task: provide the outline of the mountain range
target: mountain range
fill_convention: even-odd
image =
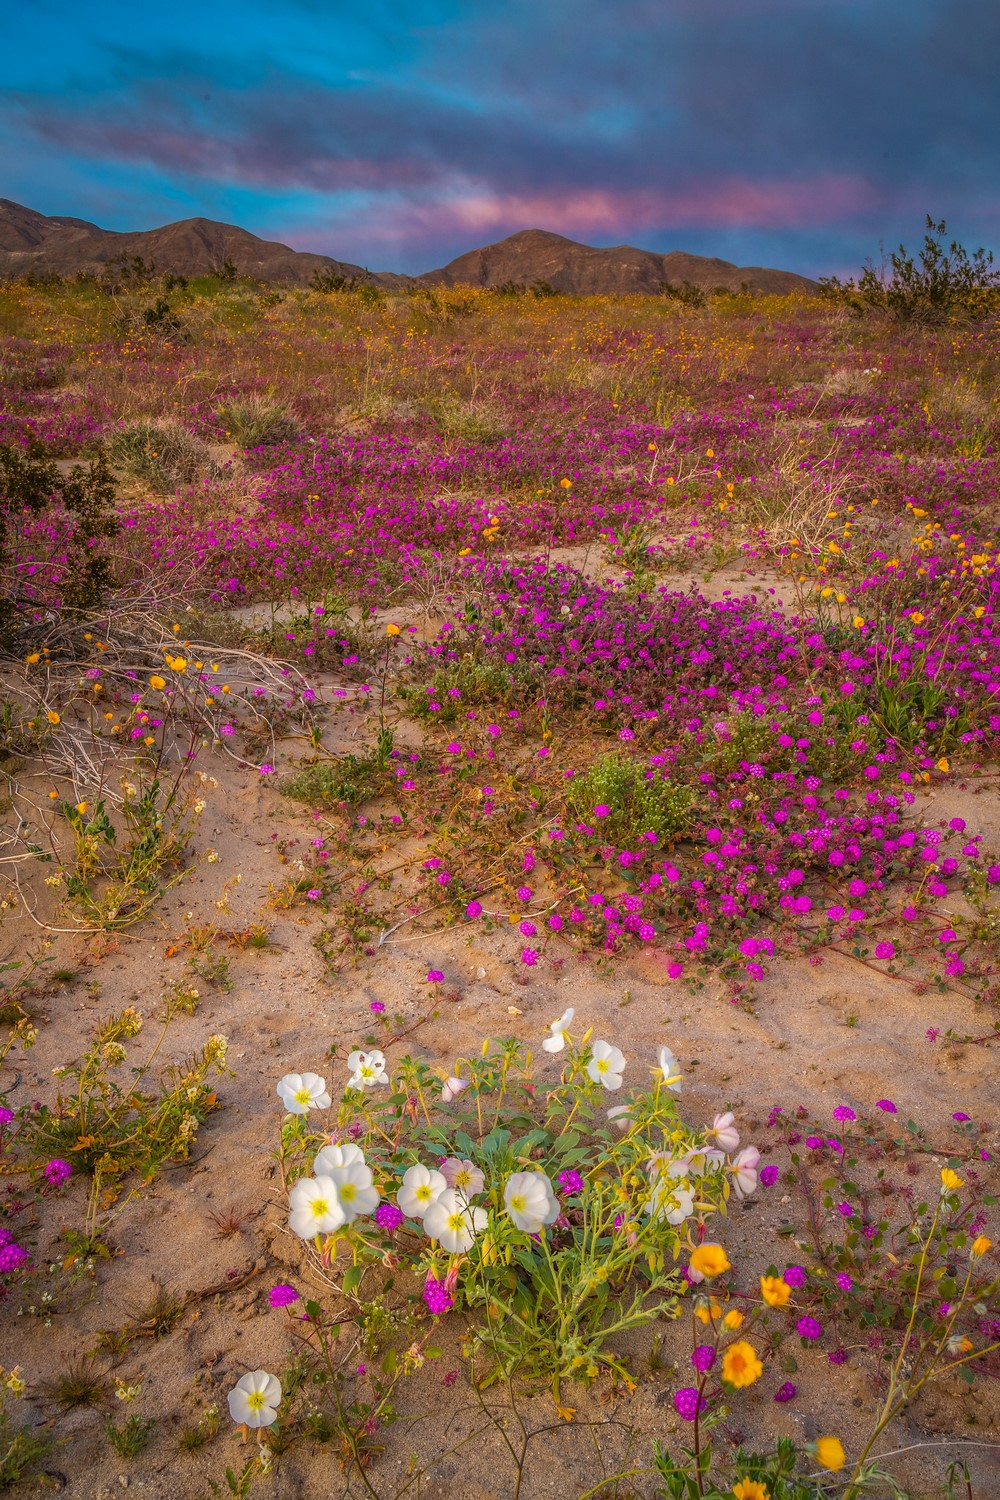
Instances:
[[[656,294],[664,283],[688,283],[704,291],[749,289],[766,293],[815,292],[818,284],[794,272],[758,267],[739,267],[723,260],[676,251],[664,254],[626,246],[596,249],[547,231],[532,228],[459,256],[444,267],[415,276],[377,272],[321,254],[296,251],[280,243],[260,238],[241,228],[202,218],[187,219],[149,231],[121,232],[105,230],[85,220],[66,216],[47,216],[0,197],[0,276],[95,273],[122,257],[140,257],[158,271],[191,277],[216,272],[228,261],[239,273],[267,283],[306,286],[316,274],[368,281],[389,288],[467,285],[480,288],[545,284],[554,291],[579,295]]]

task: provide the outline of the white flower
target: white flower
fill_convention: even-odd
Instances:
[[[720,1148],[727,1153],[738,1149],[740,1141],[739,1133],[734,1126],[734,1113],[728,1112],[716,1116],[708,1135],[715,1138]]]
[[[471,1247],[477,1234],[486,1227],[488,1220],[487,1212],[483,1208],[471,1207],[457,1191],[446,1188],[430,1205],[424,1216],[423,1225],[425,1233],[433,1240],[439,1242],[445,1251],[452,1254],[462,1253]]]
[[[544,1173],[531,1171],[511,1174],[504,1189],[504,1204],[517,1229],[529,1234],[538,1234],[543,1226],[553,1223],[559,1214],[560,1208],[548,1178]]]
[[[276,1090],[289,1114],[305,1114],[314,1108],[325,1109],[331,1106],[331,1097],[327,1090],[325,1080],[315,1073],[308,1072],[303,1074],[289,1073],[279,1080]]]
[[[470,1086],[471,1080],[466,1080],[456,1077],[447,1077],[442,1085],[441,1096],[443,1103],[447,1104],[453,1102],[457,1098]]]
[[[627,1065],[621,1050],[600,1039],[593,1044],[591,1060],[587,1065],[586,1071],[592,1080],[610,1091],[617,1091],[622,1085],[622,1070]]]
[[[397,1204],[406,1215],[413,1218],[423,1219],[429,1207],[449,1186],[445,1177],[440,1171],[417,1164],[407,1169],[402,1179],[401,1185],[396,1195]]]
[[[734,1189],[737,1197],[741,1199],[750,1196],[757,1188],[758,1176],[757,1168],[760,1158],[760,1151],[755,1147],[751,1146],[743,1149],[733,1161],[730,1169],[734,1175]]]
[[[354,1143],[326,1144],[317,1154],[313,1163],[313,1175],[329,1175],[333,1170],[357,1164],[364,1165],[363,1149]]]
[[[682,1075],[676,1059],[669,1046],[662,1046],[659,1050],[657,1072],[661,1073],[663,1085],[676,1093],[680,1093]]]
[[[337,1185],[329,1176],[323,1175],[317,1177],[300,1179],[292,1187],[289,1196],[290,1215],[289,1226],[293,1233],[304,1239],[312,1239],[315,1235],[335,1232],[346,1222],[346,1216],[339,1199]]]
[[[565,1046],[565,1033],[574,1018],[575,1012],[574,1007],[568,1007],[564,1012],[561,1017],[551,1023],[549,1028],[551,1035],[541,1042],[543,1050],[555,1054],[561,1052]]]
[[[607,1111],[607,1119],[616,1129],[623,1130],[628,1128],[631,1122],[631,1107],[627,1105],[618,1105],[611,1108]]]
[[[654,1219],[665,1219],[668,1224],[676,1227],[692,1214],[694,1201],[691,1192],[658,1175],[652,1184],[651,1195],[643,1210]]]
[[[707,1171],[715,1169],[725,1164],[725,1155],[721,1150],[702,1148],[692,1149],[671,1163],[668,1169],[669,1174],[676,1177],[701,1176]]]
[[[244,1374],[228,1394],[229,1411],[235,1423],[252,1428],[266,1427],[274,1423],[277,1417],[277,1410],[282,1398],[282,1388],[278,1378],[263,1369]]]
[[[338,1201],[348,1224],[359,1216],[372,1213],[377,1207],[380,1200],[378,1191],[373,1185],[371,1169],[363,1162],[333,1168],[328,1175],[336,1186]]]
[[[378,1050],[367,1053],[355,1049],[348,1056],[347,1062],[352,1075],[349,1080],[349,1088],[368,1088],[388,1081],[385,1066],[384,1054]]]
[[[458,1191],[468,1200],[482,1192],[484,1187],[484,1174],[470,1160],[450,1157],[441,1163],[440,1171],[448,1186]]]

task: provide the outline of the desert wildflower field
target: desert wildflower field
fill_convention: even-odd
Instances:
[[[1000,1041],[1000,353],[996,310],[932,321],[871,316],[837,297],[579,298],[480,291],[280,290],[230,278],[153,278],[134,268],[118,280],[0,285],[0,841],[0,1490],[198,1500],[219,1496],[493,1500],[855,1500],[859,1496],[985,1500],[1000,1493],[996,1050]]]

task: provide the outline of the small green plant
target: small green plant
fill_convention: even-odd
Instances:
[[[243,448],[250,449],[271,446],[293,441],[298,433],[298,427],[286,406],[268,396],[255,394],[240,398],[235,398],[221,405],[217,412],[217,419],[224,424],[228,434]]]
[[[394,736],[391,728],[383,727],[378,733],[374,747],[365,755],[346,754],[329,761],[304,766],[285,782],[283,788],[286,794],[298,800],[335,806],[344,804],[352,808],[380,794],[388,784],[388,775]]]
[[[55,1442],[46,1429],[37,1430],[28,1423],[18,1423],[7,1409],[11,1396],[18,1400],[23,1394],[25,1386],[18,1367],[8,1371],[0,1367],[0,1491],[37,1475],[41,1466],[54,1450]]]
[[[193,955],[189,962],[189,966],[194,974],[225,993],[231,992],[233,988],[233,980],[231,974],[231,957],[210,947],[204,951]]]
[[[121,1458],[129,1459],[138,1455],[148,1444],[155,1426],[155,1420],[142,1418],[136,1413],[130,1413],[120,1425],[110,1417],[106,1418],[105,1431],[109,1443]]]
[[[218,1406],[213,1404],[204,1413],[196,1425],[183,1428],[178,1439],[180,1447],[186,1452],[194,1452],[217,1436],[220,1428],[220,1411]]]
[[[54,1107],[45,1105],[24,1117],[24,1143],[31,1151],[66,1156],[74,1165],[92,1174],[99,1169],[109,1190],[132,1170],[150,1181],[163,1161],[187,1157],[201,1122],[216,1104],[216,1095],[207,1077],[226,1072],[226,1038],[211,1036],[203,1048],[183,1062],[163,1067],[153,1088],[153,1066],[167,1031],[166,1021],[148,1057],[125,1075],[121,1071],[128,1060],[128,1045],[139,1033],[144,1022],[135,1007],[128,1007],[100,1024],[83,1057],[56,1070],[61,1085]]]
[[[47,1402],[68,1411],[80,1406],[99,1406],[109,1395],[106,1374],[96,1366],[91,1355],[85,1355],[71,1361],[61,1373],[39,1384],[38,1390],[41,1397]]]
[[[574,780],[567,801],[568,809],[572,816],[596,828],[612,842],[627,846],[649,832],[655,833],[658,839],[668,843],[682,835],[690,824],[692,795],[687,786],[673,782],[653,769],[615,753],[602,756],[583,776]]]

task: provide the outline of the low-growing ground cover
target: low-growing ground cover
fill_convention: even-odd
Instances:
[[[0,1258],[6,1392],[0,1418],[0,1485],[60,1474],[82,1496],[126,1479],[153,1494],[284,1493],[643,1496],[989,1495],[998,1469],[993,1090],[1000,925],[997,349],[989,317],[926,326],[873,321],[822,299],[593,299],[272,291],[210,280],[107,294],[94,284],[0,287],[5,630]]]

